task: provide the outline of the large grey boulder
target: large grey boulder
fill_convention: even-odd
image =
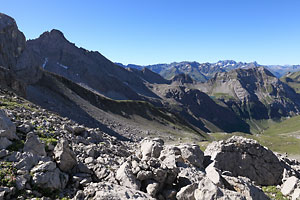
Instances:
[[[141,142],[141,146],[142,160],[148,160],[152,157],[157,158],[160,156],[160,152],[162,151],[164,142],[161,139],[157,138],[152,139],[146,138]]]
[[[231,172],[233,176],[244,176],[249,178],[257,184],[262,185],[275,185],[280,184],[284,168],[282,166],[279,160],[273,152],[266,148],[262,146],[254,140],[236,136],[234,136],[225,141],[214,142],[209,145],[205,151],[205,155],[211,156],[211,160],[215,161],[214,167],[223,171],[227,171]]]
[[[204,154],[198,145],[192,144],[184,144],[177,147],[180,149],[183,160],[197,167],[202,168],[203,166]]]
[[[33,174],[32,180],[32,184],[37,187],[52,190],[58,190],[63,189],[66,187],[68,180],[68,175],[62,172],[56,167],[56,163],[55,163],[51,161],[45,162],[41,162],[31,170],[31,174]]]
[[[26,139],[23,150],[25,152],[30,152],[34,154],[40,155],[41,156],[45,156],[47,155],[45,150],[45,146],[39,139],[37,135],[32,132],[30,132],[29,134],[28,132]]]
[[[139,190],[141,186],[141,184],[139,180],[138,181],[135,175],[134,175],[132,171],[132,167],[131,163],[127,161],[128,162],[123,163],[117,171],[116,174],[116,178],[119,182],[120,180],[121,185],[126,186],[126,187],[134,189]]]
[[[7,116],[5,112],[4,111],[0,109],[0,137],[5,137],[10,140],[18,139],[18,136],[16,134],[16,127]]]
[[[57,144],[55,147],[54,152],[54,157],[61,171],[68,172],[77,164],[77,161],[75,153],[70,149],[68,141],[64,139],[61,139]]]
[[[97,199],[106,200],[156,200],[149,195],[141,191],[118,185],[102,182],[99,183],[92,183],[85,187],[84,190],[83,198],[81,199],[86,199],[99,200]]]

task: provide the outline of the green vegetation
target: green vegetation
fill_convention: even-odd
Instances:
[[[11,162],[0,162],[0,186],[12,187],[15,186],[16,180],[16,171],[17,171],[13,166]]]
[[[265,186],[263,187],[262,188],[262,189],[264,192],[270,199],[275,200],[288,200],[288,198],[283,195],[280,190],[281,189],[279,189],[275,186]]]
[[[300,72],[293,72],[295,73],[290,73],[284,76],[280,79],[283,83],[284,82],[294,89],[296,92],[300,94]]]
[[[21,100],[21,101],[16,99],[10,98],[11,99],[5,98],[0,98],[0,109],[10,109],[19,108],[23,108],[27,109],[31,111],[36,111],[36,109],[30,106],[30,104],[25,102],[25,100]]]
[[[213,99],[224,99],[226,101],[231,100],[235,100],[235,98],[227,93],[214,93],[213,96],[210,97]]]
[[[300,116],[296,116],[285,120],[281,122],[267,121],[263,121],[251,122],[253,123],[257,123],[257,126],[263,127],[263,125],[266,129],[257,134],[250,135],[245,133],[237,132],[231,134],[227,133],[214,133],[210,134],[211,140],[225,140],[234,135],[241,136],[257,140],[260,144],[267,147],[273,151],[281,153],[287,153],[291,155],[300,155]]]

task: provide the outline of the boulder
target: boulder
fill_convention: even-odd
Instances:
[[[97,199],[110,200],[156,200],[149,195],[141,191],[122,186],[103,182],[99,182],[101,183],[92,183],[88,185],[88,186],[84,188],[84,194],[80,194],[86,199],[99,200]]]
[[[191,184],[181,188],[179,191],[176,196],[177,200],[195,200],[194,193],[198,186],[198,184],[194,183],[192,184]]]
[[[31,178],[29,177],[24,176],[26,175],[21,175],[17,177],[16,178],[16,187],[18,190],[22,190],[24,189],[26,184],[28,180],[27,179]]]
[[[161,152],[161,154],[159,158],[162,161],[161,164],[166,167],[170,169],[175,168],[177,168],[177,162],[183,162],[181,155],[181,152],[179,148],[175,146],[171,145],[166,145]]]
[[[297,177],[293,176],[291,177],[289,177],[283,184],[281,190],[282,194],[286,196],[287,195],[291,195],[299,182],[299,179]]]
[[[0,150],[0,159],[1,159],[8,155],[9,153],[9,151],[4,149]],[[0,139],[1,141],[1,137]],[[1,143],[1,142],[0,141],[0,143]],[[0,147],[0,149],[1,149],[1,148]]]
[[[0,137],[0,150],[5,149],[13,143],[5,137]]]
[[[300,198],[300,188],[296,188],[293,193],[292,196],[292,200],[299,200]]]
[[[23,150],[25,152],[30,152],[34,154],[40,155],[41,156],[45,156],[47,155],[45,149],[45,145],[42,143],[40,141],[37,135],[32,132],[30,132],[29,134],[28,132],[26,139]]]
[[[10,140],[18,139],[18,136],[16,134],[16,127],[7,116],[5,112],[4,111],[0,109],[0,137],[5,137]]]
[[[236,136],[234,136],[225,141],[214,142],[209,145],[205,151],[205,155],[211,156],[211,160],[215,161],[214,167],[223,171],[227,171],[231,172],[233,176],[244,176],[249,178],[257,184],[262,185],[276,185],[281,183],[282,175],[284,169],[279,160],[273,152],[262,146],[254,140]]]
[[[230,187],[230,189],[233,189],[241,194],[246,197],[247,200],[269,200],[269,197],[265,195],[265,193],[259,188],[254,185],[249,178],[243,177],[235,177],[227,176],[223,175],[222,178],[224,178],[224,179]],[[226,185],[227,187],[229,186],[227,185]]]
[[[61,171],[68,172],[77,164],[77,161],[75,153],[70,149],[68,141],[64,139],[61,139],[57,144],[55,147],[54,152],[54,157]]]
[[[16,169],[29,170],[38,163],[40,159],[37,155],[30,152],[18,153],[14,155],[16,156],[12,155],[11,154],[10,160],[16,162],[15,167]]]
[[[155,181],[150,179],[151,180],[147,180],[146,183],[146,188],[147,194],[148,194],[153,197],[155,197],[155,196],[158,192],[160,187],[159,183]]]
[[[32,126],[29,124],[22,124],[22,125],[17,127],[17,130],[25,134],[29,133],[32,129]]]
[[[205,170],[206,174],[206,178],[207,177],[216,185],[220,187],[223,185],[222,180],[222,178],[219,171],[214,167],[214,163],[210,164]]]
[[[138,181],[132,171],[132,166],[130,162],[128,161],[124,163],[123,163],[117,171],[116,174],[116,178],[119,182],[120,180],[121,185],[134,189],[139,190],[141,186],[141,184],[139,180]]]
[[[205,176],[205,172],[200,170],[198,169],[200,168],[190,167],[185,166],[187,167],[179,167],[179,173],[177,177],[178,183],[177,181],[177,186],[180,188],[188,185],[193,183],[197,183],[198,184]]]
[[[203,168],[204,153],[202,151],[198,145],[192,144],[186,144],[184,145],[178,146],[181,152],[181,155],[184,161],[189,163],[197,167],[202,168]]]
[[[4,200],[5,196],[5,191],[1,191],[0,194],[0,200]]]
[[[147,160],[151,158],[151,157],[158,158],[160,155],[161,150],[162,152],[164,141],[158,138],[151,139],[147,138],[146,137],[143,141],[142,139],[141,146],[142,160]]]
[[[208,178],[205,178],[201,180],[198,186],[198,189],[195,190],[194,195],[195,199],[198,200],[242,200],[246,200],[246,197],[234,191],[223,189],[220,188],[216,185]]]
[[[146,171],[142,170],[138,172],[137,175],[137,179],[141,181],[148,180],[146,179],[150,179],[154,176],[153,175],[152,171]]]
[[[41,162],[31,170],[31,174],[33,174],[32,180],[32,184],[37,187],[45,189],[53,190],[58,190],[63,189],[65,188],[68,181],[68,175],[62,172],[57,168],[55,163],[51,161],[45,162]]]

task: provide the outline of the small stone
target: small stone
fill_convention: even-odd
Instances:
[[[297,185],[297,184],[299,181],[299,179],[297,177],[293,176],[291,177],[290,177],[284,182],[281,190],[282,194],[286,196],[287,195],[293,194],[292,193]]]
[[[146,190],[149,195],[153,197],[155,197],[155,196],[157,193],[159,189],[159,183],[153,180],[148,180],[146,183]]]
[[[45,156],[47,155],[45,149],[45,145],[42,143],[40,141],[37,135],[36,136],[33,132],[29,132],[31,133],[28,133],[26,139],[23,150],[25,152],[32,152],[30,153],[36,154],[41,156]]]

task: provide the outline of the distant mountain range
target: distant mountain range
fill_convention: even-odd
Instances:
[[[263,66],[273,73],[275,76],[279,78],[288,72],[294,72],[300,70],[300,65],[283,65],[285,66],[277,65],[261,65],[256,62],[247,63],[245,62],[238,62],[231,60],[225,60],[223,61],[219,61],[216,63],[207,63],[189,62],[185,62],[187,61],[176,63],[176,62],[169,64],[162,64],[141,66],[132,64],[124,65],[118,62],[117,64],[125,68],[133,68],[141,70],[141,69],[146,68],[151,70],[159,74],[167,79],[172,79],[176,75],[182,73],[187,74],[196,81],[200,82],[204,82],[208,80],[213,77],[216,73],[221,72],[226,72],[230,71],[234,69],[243,68],[248,69],[246,68],[258,67]]]

